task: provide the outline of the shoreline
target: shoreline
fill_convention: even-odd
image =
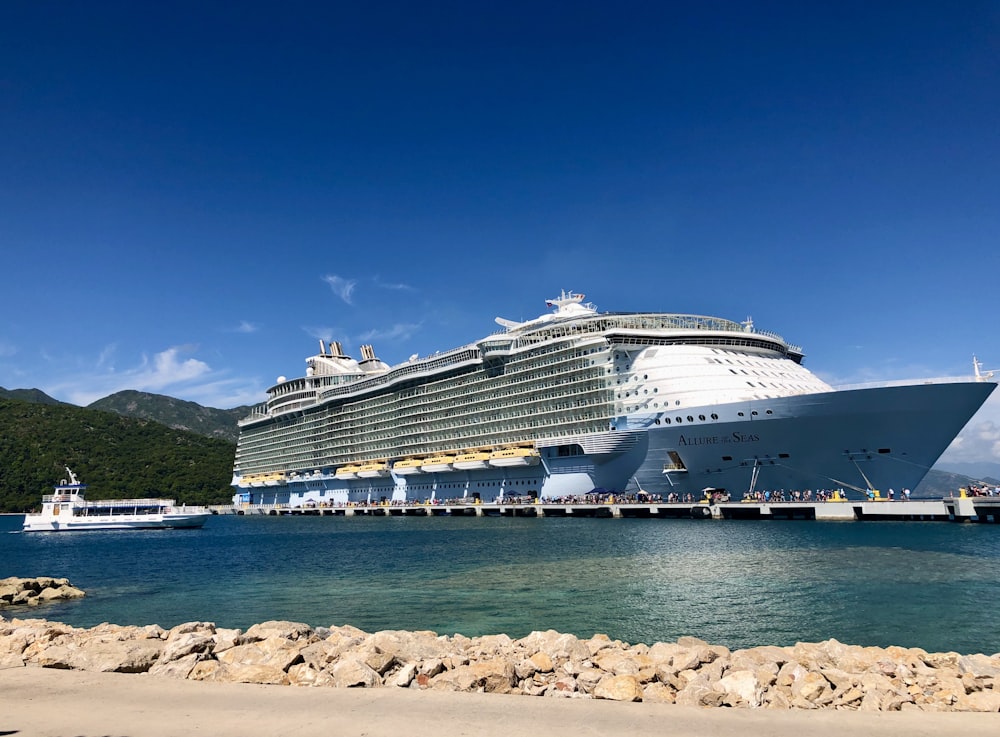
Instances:
[[[746,737],[751,734],[772,737],[841,737],[845,734],[876,735],[883,737],[939,737],[943,734],[992,737],[998,727],[996,714],[906,712],[875,714],[853,712],[720,709],[591,700],[525,699],[491,694],[423,692],[400,689],[314,689],[184,681],[157,676],[54,670],[34,667],[0,670],[0,731],[30,735],[128,735],[132,737],[175,737],[179,734],[208,734],[218,737],[327,737],[331,734],[373,737],[438,737],[442,734],[461,734],[471,737],[578,737],[591,734],[637,737]]]
[[[320,690],[412,693],[416,697],[437,693],[540,697],[518,700],[518,709],[528,702],[640,702],[637,708],[671,706],[727,711],[825,712],[850,711],[873,713],[1000,712],[1000,654],[930,653],[919,648],[854,646],[831,640],[785,647],[767,646],[734,650],[687,636],[674,641],[632,645],[598,634],[586,640],[552,630],[536,631],[516,641],[504,634],[471,637],[423,631],[388,630],[368,633],[350,625],[314,628],[301,622],[265,621],[246,630],[219,628],[209,622],[189,622],[167,630],[157,625],[124,626],[105,623],[88,629],[40,619],[6,619],[0,614],[0,673],[46,669],[91,674],[119,673],[141,682],[149,678],[189,683],[266,685],[292,692]]]

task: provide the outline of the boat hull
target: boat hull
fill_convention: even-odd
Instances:
[[[720,421],[650,428],[647,455],[630,489],[656,493],[692,494],[697,499],[705,487],[724,488],[735,494],[746,492],[754,482],[756,490],[794,490],[846,488],[889,490],[915,487],[997,385],[984,382],[956,382],[848,390],[686,409],[683,416],[718,415]],[[686,470],[663,471],[665,466],[675,466],[679,458]]]
[[[433,499],[440,500],[477,498],[486,503],[502,498],[531,496],[545,498],[556,498],[590,493],[596,488],[621,490],[626,479],[632,478],[646,454],[645,433],[612,431],[568,439],[552,440],[552,447],[540,447],[535,463],[499,468],[484,464],[481,468],[458,471],[447,467],[448,472],[422,473],[417,466],[394,467],[390,476],[383,478],[344,480],[332,473],[308,478],[292,477],[286,486],[260,494],[254,492],[252,504],[294,506],[414,501]],[[570,441],[585,451],[575,455],[560,454],[560,447]],[[233,505],[245,503],[237,494]]]
[[[23,527],[24,532],[45,532],[103,530],[200,528],[204,525],[210,515],[208,512],[197,514],[113,516],[77,517],[62,515],[55,517],[36,515],[26,515]]]

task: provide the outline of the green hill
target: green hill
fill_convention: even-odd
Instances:
[[[0,399],[14,399],[29,402],[43,404],[55,404],[57,405],[66,404],[51,397],[40,390],[35,388],[31,389],[14,389],[10,390],[0,387]]]
[[[171,428],[145,419],[123,417],[114,413],[62,404],[44,404],[0,398],[0,511],[20,512],[39,505],[42,494],[50,492],[52,485],[67,476],[64,466],[69,466],[87,485],[89,498],[169,497],[188,504],[229,503],[232,493],[230,485],[236,443]]]
[[[114,412],[123,416],[147,419],[176,429],[189,430],[205,436],[223,439],[235,444],[238,436],[237,421],[249,414],[249,407],[243,406],[231,409],[218,409],[202,406],[196,403],[162,395],[130,390],[126,390],[107,396],[88,405],[88,409]]]

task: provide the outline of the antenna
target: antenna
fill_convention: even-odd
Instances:
[[[981,372],[982,364],[974,354],[973,358],[975,381],[987,381],[993,378],[994,372],[992,371],[986,372],[985,374]]]

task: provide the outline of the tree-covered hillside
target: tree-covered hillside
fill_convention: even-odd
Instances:
[[[39,506],[42,494],[49,493],[54,484],[67,477],[65,466],[69,466],[83,482],[88,484],[88,498],[170,497],[187,504],[229,503],[232,493],[230,484],[235,447],[233,443],[167,427],[147,420],[123,417],[113,413],[60,404],[55,405],[0,399],[0,511],[19,512]]]
[[[163,395],[125,389],[89,404],[87,408],[115,412],[124,416],[148,419],[176,429],[189,430],[210,437],[220,438],[235,443],[238,435],[237,421],[249,415],[249,407],[243,406],[230,409],[217,409]]]
[[[58,405],[64,403],[51,397],[40,390],[36,388],[28,389],[6,389],[0,386],[0,399],[13,399],[42,404],[54,404]]]

